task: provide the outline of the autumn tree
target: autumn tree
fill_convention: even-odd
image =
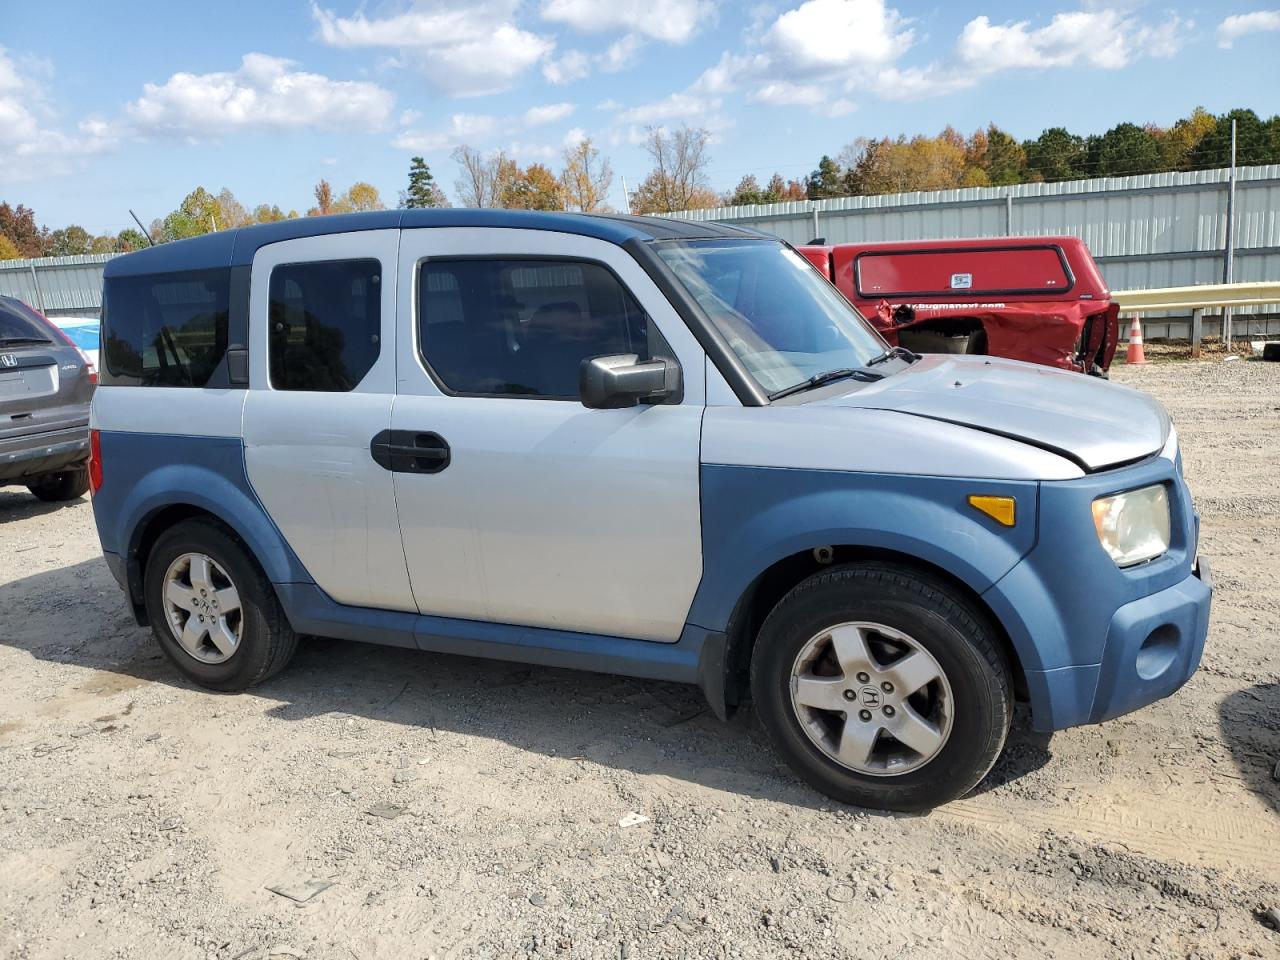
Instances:
[[[691,128],[686,125],[674,131],[649,126],[645,146],[654,166],[637,190],[633,202],[633,213],[668,212],[717,206],[719,198],[710,188],[707,173],[710,160],[707,150],[711,133],[703,128]]]
[[[448,200],[436,182],[428,166],[421,156],[411,157],[408,188],[403,195],[402,206],[412,209],[450,206]]]
[[[0,234],[0,261],[7,260],[18,259],[22,259],[22,252],[14,242],[7,235]]]
[[[307,216],[322,216],[334,213],[332,188],[327,180],[322,179],[315,187],[313,193],[317,205],[307,211]]]
[[[1170,128],[1157,135],[1161,159],[1161,168],[1168,170],[1187,170],[1192,153],[1207,135],[1215,131],[1218,120],[1201,106],[1197,106],[1187,117],[1180,119]]]
[[[543,164],[535,163],[523,170],[512,161],[507,161],[499,175],[502,190],[501,205],[506,208],[513,209],[552,211],[565,209],[561,182],[552,171]]]
[[[363,181],[357,181],[332,202],[332,212],[337,213],[364,212],[382,210],[386,209],[378,190],[372,185]]]
[[[81,255],[89,253],[93,237],[81,226],[73,224],[66,227],[55,230],[51,234],[47,252],[48,256],[70,256]]]
[[[565,208],[587,213],[607,209],[607,196],[612,184],[613,172],[608,158],[602,156],[591,138],[584,138],[565,150],[563,155],[564,165],[560,178]]]
[[[459,165],[459,176],[455,183],[455,193],[464,207],[483,208],[496,206],[497,166],[496,157],[487,158],[477,150],[467,145],[459,145],[452,153],[452,159]]]
[[[197,187],[183,199],[177,208],[165,217],[162,223],[162,234],[165,241],[179,240],[202,235],[220,229],[217,220],[219,212],[218,199],[202,187]]]
[[[1275,132],[1280,123],[1275,117],[1265,124],[1253,110],[1235,109],[1217,118],[1213,129],[1208,131],[1188,155],[1188,162],[1191,169],[1229,166],[1231,159],[1231,121],[1236,120],[1237,163],[1241,165],[1280,163],[1280,143],[1276,143]]]
[[[36,225],[34,210],[19,203],[16,208],[4,201],[0,206],[0,235],[8,239],[19,252],[19,258],[35,258],[45,255],[49,240],[49,231]]]

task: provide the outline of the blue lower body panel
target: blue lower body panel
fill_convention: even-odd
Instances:
[[[689,624],[676,643],[663,643],[531,627],[429,616],[408,612],[375,610],[338,604],[314,584],[276,584],[276,591],[291,624],[297,632],[461,655],[506,660],[687,683],[707,685],[700,670],[704,652],[723,636]]]

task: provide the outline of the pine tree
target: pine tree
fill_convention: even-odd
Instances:
[[[427,208],[441,206],[441,192],[428,166],[421,156],[411,158],[409,177],[409,185],[405,198],[405,206],[409,208]]]

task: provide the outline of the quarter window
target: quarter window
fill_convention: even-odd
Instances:
[[[327,261],[281,265],[272,270],[269,286],[269,362],[271,385],[277,390],[343,392],[354,389],[374,365],[380,353],[381,311],[380,261],[368,260]]]
[[[635,354],[642,359],[671,354],[664,340],[626,288],[608,269],[597,263],[570,260],[464,259],[426,261],[420,266],[418,300],[420,343],[423,357],[443,387],[454,394],[577,400],[579,370],[583,359],[612,354]]]
[[[230,287],[230,269],[208,270],[109,278],[105,284],[103,322],[103,384],[203,388],[227,352]]]

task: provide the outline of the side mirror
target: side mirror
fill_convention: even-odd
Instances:
[[[584,406],[594,409],[616,409],[634,406],[642,399],[652,401],[665,399],[678,394],[680,385],[680,368],[674,360],[658,359],[641,362],[636,354],[618,354],[585,359],[581,363],[579,375],[579,395]]]

